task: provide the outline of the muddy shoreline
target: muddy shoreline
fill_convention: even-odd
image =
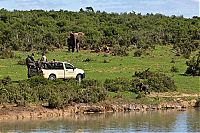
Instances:
[[[189,100],[185,100],[179,99],[179,100],[171,102],[163,102],[159,104],[155,105],[136,104],[134,103],[107,103],[105,102],[93,104],[77,104],[69,105],[64,108],[60,109],[50,109],[46,107],[42,106],[34,106],[34,105],[23,107],[18,107],[14,105],[1,105],[0,108],[0,121],[19,120],[29,120],[42,119],[46,119],[60,117],[68,117],[74,115],[80,115],[90,113],[100,113],[117,112],[138,111],[151,111],[173,109],[177,110],[182,111],[188,108],[200,107],[200,102],[195,99]]]

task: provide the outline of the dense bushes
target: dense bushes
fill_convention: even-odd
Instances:
[[[143,15],[134,13],[136,12],[124,13],[117,14],[119,13],[94,12],[96,11],[90,12],[82,10],[79,12],[73,12],[65,10],[55,11],[32,10],[30,11],[8,11],[2,8],[0,11],[1,20],[0,18],[0,48],[12,48],[12,50],[24,50],[28,51],[33,50],[52,50],[56,48],[61,48],[66,45],[66,38],[71,30],[73,32],[78,32],[80,31],[85,33],[84,43],[80,46],[85,49],[98,49],[104,46],[109,46],[110,48],[114,48],[119,45],[122,49],[127,48],[130,46],[135,46],[140,49],[141,48],[146,49],[155,47],[155,45],[173,45],[175,49],[179,49],[180,53],[186,57],[190,56],[190,53],[198,49],[200,36],[198,29],[199,25],[199,17],[196,17],[188,19],[174,16],[172,17],[165,16],[161,14],[151,14]],[[123,50],[118,51],[119,49],[113,54],[118,55],[126,55]]]
[[[166,75],[162,73],[158,73],[149,71],[149,69],[147,69],[147,70],[139,72],[134,72],[136,73],[132,76],[138,78],[142,81],[139,82],[142,82],[147,83],[150,87],[151,91],[162,92],[171,91],[175,91],[176,89],[175,83],[173,79],[172,79]]]
[[[112,55],[117,56],[128,56],[128,51],[127,47],[124,46],[120,47],[119,45],[116,45],[113,49]]]
[[[68,80],[64,81],[60,80],[52,81],[45,79],[41,77],[33,77],[26,81],[20,81],[18,84],[9,82],[1,82],[0,87],[0,103],[14,103],[18,105],[19,106],[25,106],[29,103],[48,103],[49,108],[59,108],[63,107],[72,102],[81,103],[88,103],[92,102],[93,103],[101,101],[105,99],[107,94],[105,89],[101,86],[101,84],[94,80],[84,80],[82,84],[81,85],[75,80]],[[3,80],[8,78],[4,78]]]
[[[151,91],[162,92],[168,91],[172,91],[176,90],[173,80],[164,74],[160,73],[150,72],[147,68],[147,70],[140,72],[135,72],[134,77],[131,79],[125,78],[107,79],[103,82],[98,81],[93,79],[83,80],[80,85],[76,80],[58,80],[52,81],[39,76],[36,76],[24,81],[20,81],[17,83],[13,83],[10,78],[11,77],[6,77],[1,80],[0,85],[0,103],[14,103],[20,106],[25,106],[30,103],[35,103],[39,104],[44,103],[48,103],[48,107],[53,108],[61,108],[73,102],[78,103],[94,103],[105,100],[107,96],[108,91],[117,93],[120,92],[130,92],[138,94],[138,98],[142,96],[143,97],[145,93],[141,92],[140,88],[136,87],[141,83],[144,83],[145,85],[149,85]]]

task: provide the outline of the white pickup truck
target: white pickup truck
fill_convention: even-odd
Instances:
[[[45,79],[46,78],[47,78],[51,80],[60,79],[76,79],[80,82],[84,77],[85,79],[85,74],[83,70],[81,69],[79,69],[75,67],[71,64],[67,62],[42,62],[40,68],[40,74],[41,72]],[[33,68],[32,70],[34,70]],[[33,73],[32,75],[34,75]]]

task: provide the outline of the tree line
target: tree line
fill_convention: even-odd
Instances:
[[[34,49],[37,50],[52,50],[58,48],[63,48],[66,44],[66,39],[70,32],[78,32],[80,31],[85,33],[84,43],[81,47],[85,49],[91,49],[93,50],[98,49],[104,46],[115,47],[126,47],[133,46],[139,49],[144,49],[153,48],[157,45],[172,45],[178,55],[183,54],[187,57],[191,52],[196,50],[199,48],[200,38],[200,17],[196,16],[192,18],[185,18],[182,16],[167,16],[160,14],[150,14],[142,15],[139,13],[132,12],[128,13],[108,13],[99,11],[95,11],[91,8],[87,7],[84,11],[81,7],[80,12],[74,12],[65,10],[55,11],[54,10],[48,11],[41,10],[19,11],[20,10],[9,11],[5,9],[0,9],[0,48],[3,49],[10,48],[13,50],[30,51]]]

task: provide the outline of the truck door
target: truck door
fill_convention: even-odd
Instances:
[[[56,70],[57,76],[56,78],[64,78],[65,73],[64,68],[64,67],[63,63],[61,63],[57,62],[56,64],[55,62],[54,70]]]
[[[65,64],[65,77],[66,79],[71,78],[76,78],[76,75],[74,69],[75,69],[74,66],[70,65],[72,64],[66,63]]]

